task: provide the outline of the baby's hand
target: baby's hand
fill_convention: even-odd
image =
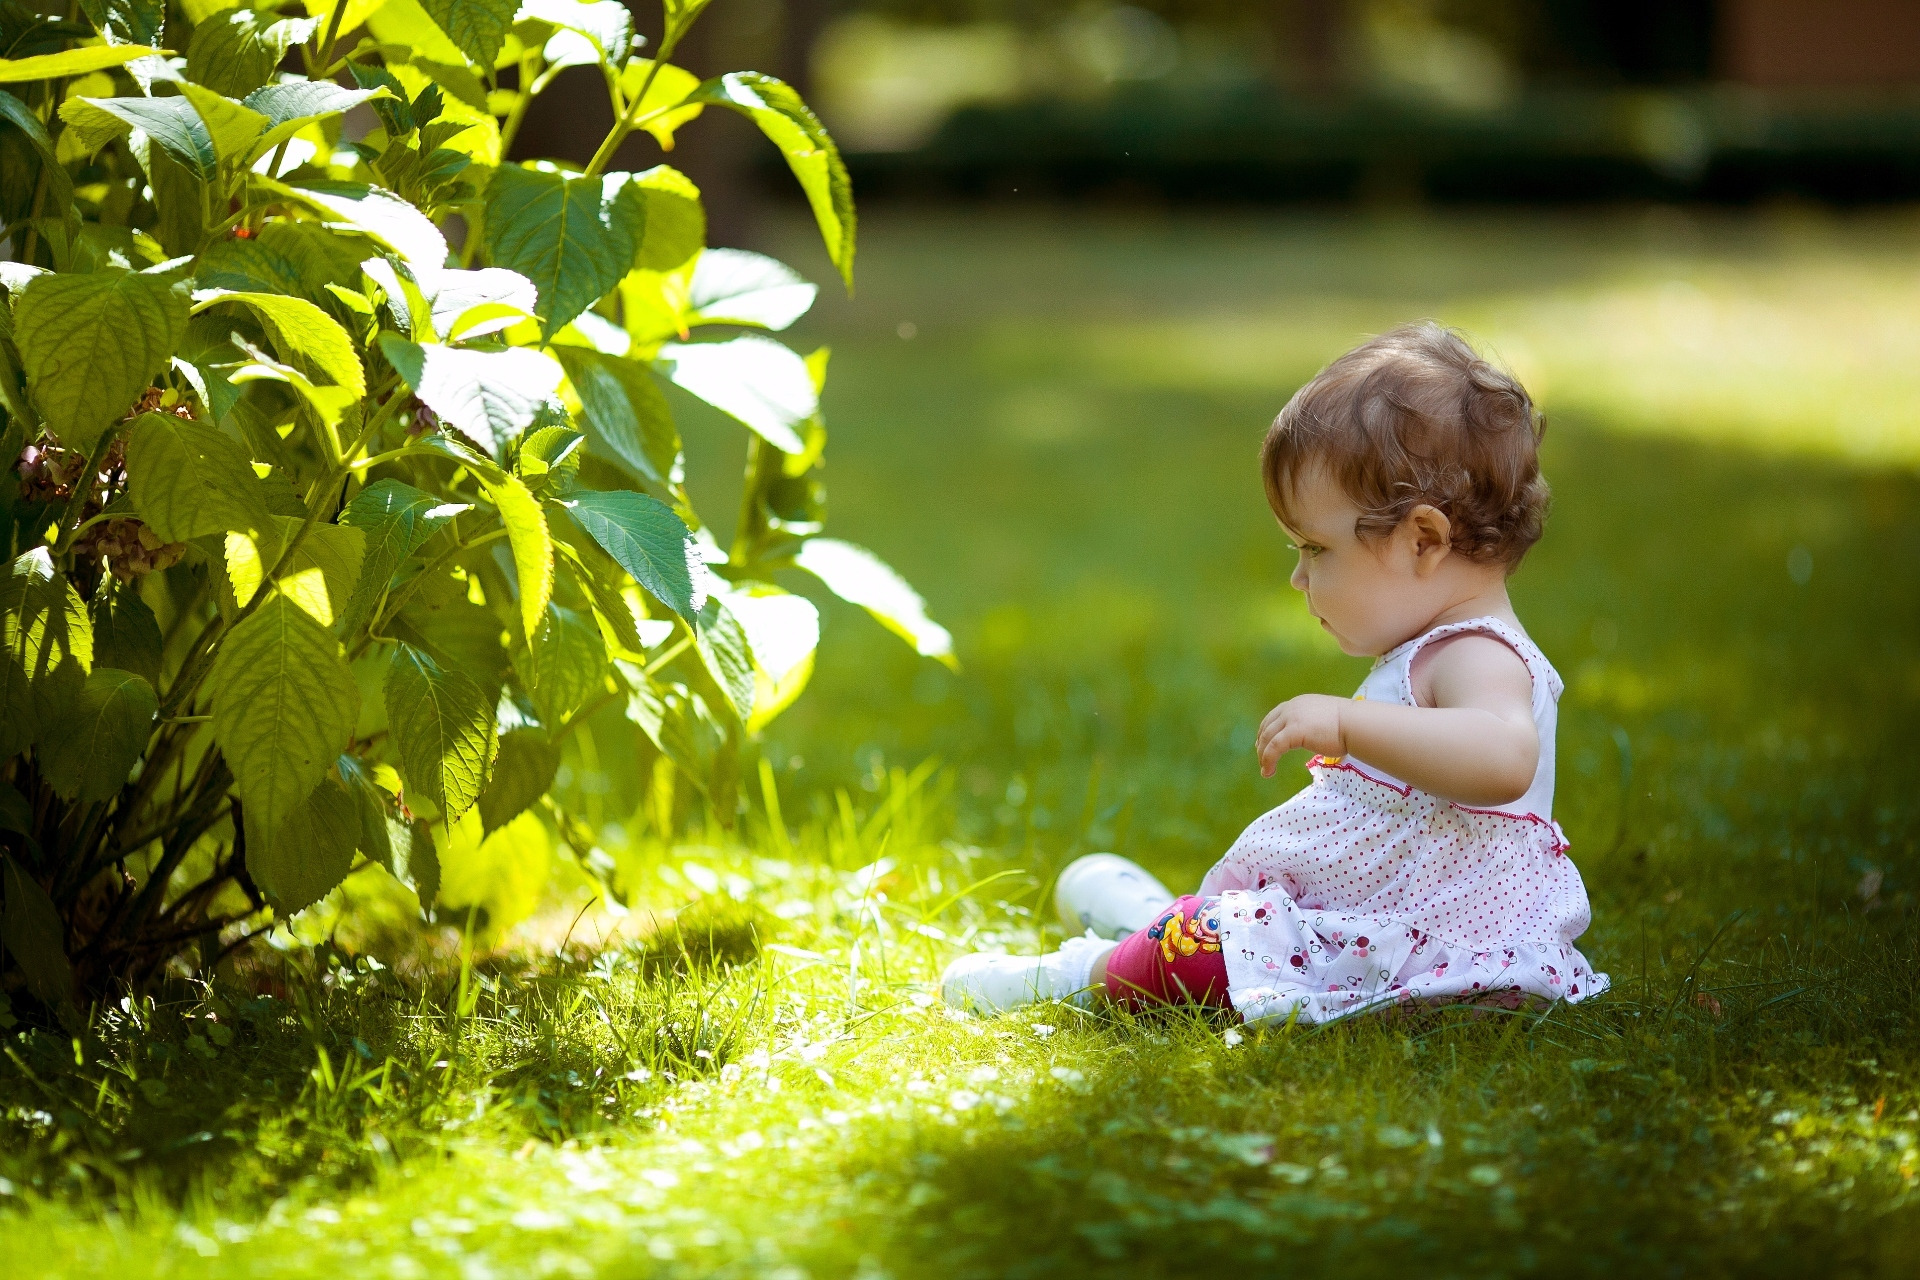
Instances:
[[[1272,777],[1280,757],[1291,750],[1302,748],[1321,755],[1333,757],[1345,755],[1347,750],[1342,722],[1343,709],[1351,704],[1348,699],[1318,694],[1307,694],[1293,698],[1274,707],[1263,720],[1257,736],[1256,749],[1263,777]]]

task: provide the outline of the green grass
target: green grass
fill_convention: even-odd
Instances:
[[[861,616],[832,608],[816,687],[768,735],[789,830],[771,830],[758,792],[747,824],[664,850],[638,834],[619,850],[641,904],[682,915],[674,928],[624,926],[604,948],[561,946],[578,904],[560,904],[504,952],[464,966],[454,940],[373,963],[326,948],[271,955],[228,989],[176,987],[101,1013],[83,1039],[15,1032],[0,1065],[0,1236],[11,1274],[518,1275],[1010,1276],[1335,1273],[1905,1275],[1920,1252],[1920,934],[1916,930],[1920,667],[1920,432],[1909,343],[1920,276],[1920,226],[1907,217],[1313,219],[915,218],[879,210],[868,219],[859,298],[824,301],[805,337],[833,341],[831,480],[837,532],[882,549],[956,628],[964,674],[916,662]],[[959,947],[1039,944],[1049,875],[1078,852],[1116,847],[1186,888],[1248,822],[1304,779],[1260,780],[1250,750],[1257,717],[1293,690],[1350,688],[1361,671],[1304,624],[1252,465],[1261,429],[1295,383],[1363,332],[1428,313],[1489,335],[1542,389],[1557,511],[1514,587],[1529,628],[1565,674],[1559,808],[1595,906],[1583,949],[1616,983],[1601,1001],[1527,1017],[1439,1015],[1243,1035],[1194,1016],[1134,1020],[1051,1005],[992,1022],[951,1016],[929,998],[931,977]],[[738,434],[711,420],[689,428],[697,475],[738,455]],[[595,913],[574,925],[574,943],[621,923]],[[791,259],[820,273],[794,231]]]

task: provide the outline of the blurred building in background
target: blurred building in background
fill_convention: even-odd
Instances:
[[[1920,197],[1920,0],[1027,0],[723,0],[710,9],[677,59],[702,74],[752,65],[798,83],[840,141],[863,196],[1274,201],[1753,200],[1787,196],[1845,203]],[[757,148],[744,122],[707,113],[693,166],[697,180],[747,195],[778,185],[758,176],[778,163]],[[557,100],[521,134],[524,152],[563,155],[603,100],[583,70],[578,101]]]

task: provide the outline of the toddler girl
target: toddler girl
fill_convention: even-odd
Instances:
[[[1312,785],[1250,825],[1192,895],[1176,899],[1141,867],[1107,853],[1072,863],[1058,881],[1055,899],[1070,932],[1087,931],[1045,957],[965,956],[950,964],[941,981],[947,1002],[986,1013],[1041,999],[1104,997],[1130,1006],[1183,1001],[1235,1009],[1247,1022],[1295,1017],[1315,1023],[1387,1003],[1582,1001],[1609,985],[1572,945],[1591,920],[1585,889],[1551,813],[1558,676],[1514,615],[1505,581],[1542,532],[1549,492],[1536,461],[1542,423],[1521,384],[1476,355],[1458,335],[1431,323],[1403,327],[1361,345],[1327,367],[1293,397],[1269,430],[1260,457],[1268,500],[1300,556],[1290,581],[1344,652],[1376,658],[1353,700],[1304,693],[1270,710],[1256,735],[1261,771],[1269,777],[1285,752],[1306,748]]]

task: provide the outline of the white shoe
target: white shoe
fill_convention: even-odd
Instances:
[[[1090,975],[1095,962],[1114,948],[1112,943],[1092,937],[1069,938],[1060,949],[1041,956],[1013,956],[978,953],[957,958],[947,966],[941,977],[942,997],[949,1006],[985,1015],[997,1013],[1028,1004],[1059,999],[1083,1005],[1090,1004]]]
[[[1061,921],[1071,934],[1087,929],[1102,937],[1118,940],[1147,927],[1175,900],[1175,895],[1137,863],[1113,853],[1095,853],[1078,858],[1060,873],[1055,889],[1056,908]]]

